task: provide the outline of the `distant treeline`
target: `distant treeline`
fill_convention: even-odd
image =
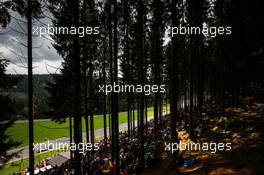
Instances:
[[[36,74],[38,75],[33,75],[34,93],[34,108],[35,118],[49,118],[51,117],[47,115],[48,110],[48,106],[46,102],[48,94],[47,90],[45,88],[47,84],[47,82],[53,82],[53,80],[52,75],[46,74]],[[27,101],[27,75],[8,75],[14,78],[18,78],[19,80],[18,84],[12,88],[8,90],[2,90],[1,93],[8,94],[14,101],[15,102],[16,116],[18,119],[26,119],[27,117],[28,112]],[[120,98],[120,111],[125,111],[126,109],[126,105],[125,98],[126,97],[121,95],[119,98]],[[102,114],[103,112],[99,109],[95,112],[98,114]]]
[[[7,90],[2,90],[1,93],[7,94],[12,98],[15,103],[15,107],[16,111],[15,112],[18,119],[26,119],[28,114],[27,99],[27,89],[28,85],[27,80],[27,75],[7,75],[13,78],[19,79],[18,84],[14,86],[11,89]],[[46,99],[47,95],[45,88],[47,81],[52,81],[52,77],[51,76],[47,74],[46,75],[42,74],[44,75],[35,75],[33,76],[34,90],[34,111],[36,115],[34,116],[37,118],[49,118],[49,116],[45,115],[47,110],[47,107],[45,99]]]

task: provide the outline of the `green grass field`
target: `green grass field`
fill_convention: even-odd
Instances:
[[[10,174],[19,172],[27,168],[28,168],[29,164],[29,160],[30,159],[26,158],[25,159],[12,162],[13,163],[8,163],[0,167],[0,174],[3,175],[10,175]],[[57,151],[51,151],[49,152],[43,153],[35,155],[35,163],[40,163],[44,160],[43,159],[56,156],[57,155],[61,152]]]
[[[64,123],[60,124],[53,121],[47,120],[49,121],[41,121],[35,120],[34,125],[34,142],[36,143],[40,143],[48,140],[52,140],[63,137],[69,137],[69,120],[68,120]],[[11,138],[17,141],[21,142],[21,144],[19,147],[27,146],[28,144],[28,124],[27,122],[23,123],[24,122],[20,123],[14,123],[12,127],[11,127],[7,130],[7,134],[11,136]],[[103,115],[99,115],[94,118],[94,125],[95,129],[98,129],[103,128]],[[127,113],[120,113],[119,116],[119,123],[126,123],[127,121]],[[149,108],[148,111],[148,116],[153,116],[153,108]],[[83,127],[82,129],[84,133],[85,131],[85,121],[83,118],[82,123]],[[135,111],[135,115],[137,119],[137,111]],[[107,126],[109,122],[107,119]],[[108,119],[108,114],[107,117]]]

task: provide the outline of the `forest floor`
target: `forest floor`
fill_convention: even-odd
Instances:
[[[208,121],[207,125],[208,127],[201,137],[195,140],[190,140],[189,136],[186,132],[181,134],[180,138],[188,142],[188,140],[195,143],[214,142],[231,143],[232,150],[228,151],[220,151],[213,153],[206,151],[190,151],[180,152],[185,161],[188,160],[196,160],[194,165],[187,167],[176,165],[168,152],[164,152],[162,156],[162,161],[156,166],[150,167],[144,170],[142,174],[145,175],[180,175],[178,174],[189,175],[259,175],[263,174],[264,154],[264,128],[263,130],[264,122],[264,116],[262,116],[256,112],[251,108],[244,109],[240,108],[230,108],[226,110],[226,118],[214,118]],[[225,132],[223,132],[223,128],[225,128]]]

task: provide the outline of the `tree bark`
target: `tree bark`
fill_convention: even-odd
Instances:
[[[75,74],[74,84],[75,88],[74,89],[74,141],[76,145],[77,145],[82,142],[81,116],[80,105],[81,107],[80,94],[80,89],[81,91],[80,84],[80,62],[79,37],[77,33],[74,36],[74,41],[73,39],[74,45],[74,76]],[[82,170],[81,161],[81,156],[78,149],[75,151],[74,158],[74,162],[75,164],[74,169],[74,173],[77,174],[81,174]],[[73,15],[74,21],[74,25],[77,29],[79,26],[79,0],[77,0],[73,2],[74,16]]]
[[[29,131],[29,171],[30,175],[34,175],[34,149],[33,145],[34,141],[34,123],[33,104],[33,76],[32,57],[32,0],[28,0],[27,18],[28,38],[28,111]]]

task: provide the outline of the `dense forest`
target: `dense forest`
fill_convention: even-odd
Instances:
[[[18,79],[18,82],[9,89],[2,89],[1,93],[4,94],[9,94],[9,96],[13,99],[14,103],[14,107],[16,110],[14,114],[15,115],[17,119],[21,119],[23,120],[27,119],[27,112],[28,114],[27,105],[27,75],[7,75],[11,78],[14,79]],[[35,86],[34,97],[35,101],[34,101],[36,118],[48,118],[50,117],[46,115],[48,108],[45,100],[46,100],[48,94],[45,89],[45,88],[47,81],[52,81],[52,79],[50,75],[34,75],[33,80],[33,82]]]
[[[37,74],[33,76],[33,82],[35,90],[34,93],[35,119],[43,119],[47,118],[48,119],[52,118],[52,115],[49,114],[49,109],[48,105],[45,101],[49,98],[49,94],[47,88],[49,83],[53,83],[54,81],[51,74]],[[14,114],[12,115],[16,116],[16,119],[20,119],[23,120],[27,119],[27,112],[28,114],[27,105],[27,75],[17,75],[9,74],[8,76],[12,79],[18,79],[18,83],[14,85],[8,89],[1,89],[1,93],[6,95],[8,93],[13,100],[14,102],[14,107],[16,110]],[[126,99],[125,95],[124,95],[120,97],[121,104],[120,105],[120,111],[126,111],[127,107]],[[101,106],[100,108],[95,111],[95,114],[102,114],[103,110]],[[147,107],[151,107],[151,102],[149,102]],[[109,108],[107,103],[107,108]]]
[[[253,103],[263,104],[264,92],[264,68],[264,32],[263,14],[264,3],[260,0],[249,1],[227,0],[96,0],[31,0],[23,1],[8,0],[0,3],[0,24],[6,29],[11,19],[10,11],[14,11],[24,19],[27,32],[27,66],[28,74],[14,82],[12,87],[3,87],[6,92],[23,93],[19,103],[28,104],[26,111],[22,115],[28,117],[29,125],[29,172],[33,175],[34,167],[34,153],[33,149],[34,131],[34,118],[48,117],[57,122],[64,122],[70,120],[70,137],[72,142],[76,144],[84,142],[95,144],[94,115],[103,113],[104,129],[102,152],[96,152],[93,145],[92,150],[82,154],[77,150],[71,151],[71,159],[66,166],[58,169],[57,175],[66,169],[70,169],[76,174],[98,173],[96,166],[91,163],[97,158],[102,161],[109,158],[114,165],[114,169],[110,174],[138,174],[153,163],[159,162],[164,149],[163,141],[171,143],[179,143],[179,131],[186,131],[191,139],[196,139],[205,136],[209,126],[208,122],[216,118],[221,119],[223,132],[225,135],[230,117],[230,108],[236,109],[241,107],[249,110]],[[62,64],[58,73],[49,75],[33,75],[32,37],[32,30],[36,22],[46,18],[50,19],[50,24],[54,30],[46,35],[57,52],[62,58]],[[142,87],[150,86],[165,87],[164,91],[156,91],[146,96],[142,88],[135,92],[117,92],[113,90],[107,94],[100,91],[99,87],[109,85],[128,85]],[[124,110],[127,114],[127,130],[124,137],[120,134],[119,115]],[[180,151],[175,151],[169,156],[176,166],[181,166],[185,160]],[[1,76],[7,76],[5,72],[8,60],[3,56],[0,63],[2,67]],[[148,107],[153,107],[153,119],[149,121],[148,111]],[[121,156],[129,149],[134,150],[133,155]],[[169,132],[168,141],[161,136],[165,132]],[[169,114],[164,115],[163,110],[169,105]],[[133,170],[129,171],[126,164],[133,166]],[[41,23],[41,27],[50,27],[46,23]],[[1,100],[8,94],[1,92]],[[85,139],[83,138],[82,128],[85,128]],[[127,149],[126,144],[134,145]],[[146,155],[150,148],[151,156]],[[60,31],[69,31],[65,35]],[[0,135],[4,137],[3,128]],[[134,114],[137,110],[137,120]],[[1,104],[8,104],[7,100]],[[28,93],[26,99],[24,92]],[[1,118],[0,122],[7,120]],[[84,118],[85,124],[81,123]]]

